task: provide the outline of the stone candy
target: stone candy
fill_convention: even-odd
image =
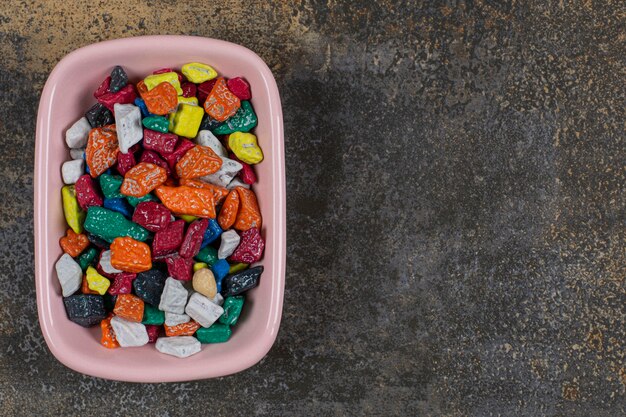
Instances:
[[[227,230],[231,228],[235,222],[239,208],[240,203],[239,194],[236,190],[232,190],[228,195],[225,200],[222,206],[217,219],[220,226],[223,230]]]
[[[199,102],[204,104],[207,98],[208,97],[217,81],[217,79],[211,79],[213,80],[209,80],[202,83],[197,86],[197,95]]]
[[[207,328],[201,328],[196,332],[196,336],[198,340],[201,344],[216,343],[222,343],[227,341],[230,337],[232,333],[231,329],[227,325],[216,323],[211,326]]]
[[[161,204],[150,201],[137,204],[132,217],[132,221],[152,232],[157,232],[166,228],[171,223],[171,213],[166,207]]]
[[[103,207],[110,210],[123,214],[125,217],[130,218],[133,212],[132,208],[125,198],[114,198],[112,199],[104,199]]]
[[[144,308],[144,312],[142,322],[142,324],[147,325],[160,325],[164,324],[165,320],[165,316],[164,312],[155,307],[145,303]]]
[[[192,258],[199,252],[203,237],[208,225],[208,219],[201,219],[193,222],[188,227],[184,238],[179,250],[179,256],[186,258]]]
[[[82,148],[70,149],[70,156],[73,160],[82,159],[84,160],[85,149],[83,146]]]
[[[248,268],[249,265],[245,263],[238,263],[230,265],[229,272],[227,273],[232,274],[233,274],[244,270]]]
[[[217,185],[222,187],[226,187],[239,172],[242,168],[242,165],[240,163],[229,158],[221,158],[221,168],[215,173],[203,176],[199,179],[205,182]]]
[[[156,348],[159,352],[181,358],[186,358],[201,351],[201,344],[197,339],[192,336],[178,336],[174,337],[169,337],[159,338],[156,342]]]
[[[178,99],[178,104],[187,104],[189,105],[198,106],[198,99],[195,97],[191,97],[187,98],[183,96],[178,96],[177,101]],[[170,122],[171,124],[171,120],[174,116],[174,114],[170,114]]]
[[[116,237],[128,236],[140,241],[145,241],[149,236],[149,232],[142,227],[126,219],[122,214],[100,207],[89,207],[84,226],[87,231],[103,239],[108,242],[112,242]]]
[[[195,258],[199,261],[206,263],[211,268],[218,260],[217,254],[217,250],[211,246],[207,246],[199,251]]]
[[[193,266],[193,270],[194,274],[199,270],[204,268],[208,268],[208,264],[207,264],[203,262],[195,262]]]
[[[122,272],[114,275],[113,281],[107,290],[108,294],[115,295],[126,294],[130,294],[132,289],[133,280],[136,279],[137,275],[133,273]]]
[[[181,71],[186,78],[192,83],[199,84],[217,77],[217,73],[211,66],[204,64],[196,62],[191,62],[193,63],[188,63],[182,66]]]
[[[232,153],[228,156],[232,159],[238,161],[242,165],[242,169],[239,173],[239,177],[245,185],[250,185],[254,184],[257,180],[254,170],[251,165],[241,161]],[[248,188],[250,187],[245,187]]]
[[[262,224],[262,218],[255,193],[251,190],[241,187],[236,187],[235,190],[238,193],[240,202],[239,207],[234,225],[234,228],[240,231],[244,231],[253,228],[261,228]]]
[[[200,328],[200,324],[194,321],[190,321],[188,322],[182,323],[175,326],[164,325],[165,332],[166,336],[170,337],[177,336],[191,336]]]
[[[114,309],[117,296],[116,295],[112,295],[107,292],[104,296],[102,296],[105,309],[106,312],[112,314],[113,310]]]
[[[95,178],[104,172],[115,164],[117,160],[118,148],[118,143],[116,129],[115,125],[108,125],[103,127],[95,128],[90,131],[86,149],[86,160],[91,176]]]
[[[217,289],[215,279],[213,274],[210,270],[206,268],[202,268],[194,272],[192,283],[194,290],[199,293],[211,299],[217,294]]]
[[[102,296],[106,292],[110,285],[110,281],[105,277],[98,273],[96,269],[90,266],[86,271],[86,279],[90,290],[95,291]]]
[[[219,77],[216,82],[206,100],[204,103],[204,108],[207,114],[216,120],[222,122],[234,115],[240,106],[240,99],[227,89],[226,83],[223,77]]]
[[[200,188],[207,189],[212,191],[215,205],[221,204],[227,196],[229,192],[226,188],[221,186],[194,179],[182,179],[178,182],[182,185],[191,187],[196,188]]]
[[[129,152],[125,154],[123,153],[118,153],[117,157],[117,161],[116,168],[120,175],[124,175],[133,167],[136,165],[136,160],[134,154]]]
[[[151,269],[152,267],[150,248],[147,244],[128,237],[117,237],[112,243],[110,247],[111,257],[111,264],[116,268],[126,272],[137,273],[143,272]]]
[[[197,90],[197,89],[194,83],[186,82],[181,85],[182,92],[183,90],[182,96],[188,98],[194,97],[195,98]]]
[[[152,116],[146,117],[141,121],[146,130],[154,131],[158,133],[167,133],[169,129],[170,122],[166,117],[154,115]]]
[[[106,198],[122,198],[123,196],[120,192],[120,188],[123,182],[123,177],[116,175],[102,174],[99,178],[99,182],[102,192]]]
[[[120,189],[121,193],[127,196],[140,197],[144,196],[162,184],[167,180],[167,173],[165,169],[154,164],[143,162],[142,161],[125,174],[124,181]]]
[[[129,321],[136,322],[141,322],[144,314],[144,301],[140,298],[131,294],[121,294],[117,296],[113,313],[117,316]]]
[[[142,116],[142,117],[146,117],[153,116],[148,110],[144,100],[140,98],[136,98],[134,102],[135,105],[140,109]]]
[[[190,298],[185,308],[185,313],[189,315],[189,316],[203,327],[208,327],[217,321],[224,311],[222,307],[214,303],[208,298],[199,293],[195,292]]]
[[[139,204],[143,202],[147,202],[150,201],[155,202],[159,202],[158,198],[151,194],[148,194],[144,196],[139,198],[131,196],[126,197],[127,200],[131,206],[135,207]]]
[[[182,281],[188,281],[192,279],[193,262],[193,258],[184,258],[176,254],[176,255],[166,258],[166,262],[168,271],[168,274],[172,277]]]
[[[219,318],[219,322],[226,325],[232,326],[236,324],[242,310],[244,302],[244,296],[233,296],[226,298],[223,306],[224,310],[223,315]]]
[[[196,105],[181,103],[173,116],[170,120],[170,131],[179,136],[190,138],[196,137],[204,114],[203,108]]]
[[[114,93],[119,91],[128,84],[128,77],[124,70],[121,66],[115,66],[111,72],[110,81],[109,91],[114,92]]]
[[[219,157],[223,158],[228,156],[227,151],[219,140],[215,136],[210,130],[200,130],[195,140],[198,145],[204,146],[209,148],[213,150]]]
[[[79,294],[63,298],[64,305],[68,319],[73,322],[85,327],[90,327],[99,323],[106,318],[106,312],[104,306],[103,298],[98,295],[93,295]]]
[[[114,118],[112,112],[108,109],[101,103],[97,103],[89,109],[85,114],[85,117],[92,128],[99,128],[104,126],[114,124]]]
[[[132,146],[140,142],[143,138],[143,134],[142,121],[140,109],[132,104],[115,104],[114,108],[115,112],[115,120],[116,130],[120,152],[127,153]]]
[[[178,176],[182,179],[189,179],[203,176],[217,172],[222,167],[222,161],[211,148],[203,146],[197,145],[186,152],[184,156],[180,159],[176,165],[176,171]]]
[[[88,248],[76,259],[82,270],[82,271],[86,271],[87,267],[92,264],[95,259],[97,255],[97,250],[94,248]]]
[[[162,156],[167,162],[171,169],[175,171],[175,167],[177,163],[185,154],[189,150],[195,146],[194,143],[187,139],[183,138],[179,140],[179,142],[176,148],[173,153],[162,155]]]
[[[89,241],[86,235],[82,234],[77,234],[71,228],[66,230],[66,235],[60,239],[59,243],[64,252],[68,254],[72,257],[76,257],[80,255],[89,245]]]
[[[112,255],[111,250],[106,250],[101,253],[99,261],[99,266],[105,274],[117,274],[123,272],[123,271],[114,267],[111,262]]]
[[[128,104],[133,103],[137,96],[134,86],[132,84],[128,84],[116,92],[109,92],[105,93],[97,98],[98,102],[105,106],[109,110],[114,112],[114,104]]]
[[[208,219],[208,225],[204,235],[203,240],[201,244],[201,248],[205,247],[216,240],[222,234],[223,230],[215,219]]]
[[[67,297],[78,291],[81,286],[82,280],[82,271],[80,265],[69,255],[65,253],[58,260],[55,265],[56,274],[62,289],[62,296]]]
[[[145,325],[137,322],[128,321],[118,316],[116,316],[111,319],[111,324],[115,333],[118,342],[121,347],[136,347],[146,345],[149,341],[149,337]]]
[[[87,231],[87,236],[91,244],[95,246],[100,249],[108,250],[110,246],[110,243],[99,237],[95,235],[88,232]]]
[[[251,228],[241,233],[241,240],[237,248],[230,256],[229,261],[250,264],[257,262],[261,259],[265,244],[263,239],[258,229],[256,228]]]
[[[148,129],[144,129],[143,136],[144,134],[143,146],[144,144],[144,149],[151,150],[155,151],[161,154],[167,154],[172,153],[175,149],[178,142],[178,136],[174,134],[170,133],[162,133],[154,130]]]
[[[236,177],[237,178],[233,178],[233,180],[225,187],[229,190],[236,189],[234,188],[240,187],[248,189],[250,189],[250,185],[243,182],[238,178]]]
[[[249,101],[242,101],[240,109],[235,114],[213,130],[213,134],[222,135],[231,134],[235,132],[248,132],[258,124],[258,119]]]
[[[153,258],[160,258],[171,254],[177,252],[184,239],[184,230],[185,222],[182,220],[178,220],[168,224],[168,225],[155,233],[152,245]]]
[[[240,237],[235,230],[229,230],[222,233],[220,246],[218,252],[218,259],[225,259],[233,253],[239,244]]]
[[[161,295],[168,275],[157,269],[153,269],[151,270],[137,274],[136,278],[133,282],[133,287],[136,295],[142,299],[145,302],[154,306],[159,306]]]
[[[176,72],[170,71],[171,72],[166,72],[154,74],[147,77],[143,80],[149,92],[165,82],[175,88],[176,95],[182,95],[183,92],[180,85],[180,80],[178,75]]]
[[[82,175],[76,182],[75,187],[77,200],[80,206],[83,210],[87,210],[90,206],[103,206],[103,201],[102,197],[98,191],[94,182],[92,178],[88,175]]]
[[[215,218],[215,208],[213,200],[213,192],[210,190],[194,188],[187,186],[172,187],[168,186],[161,186],[156,188],[156,195],[171,212],[178,215],[183,214],[201,217]]]
[[[94,91],[93,95],[96,99],[100,97],[110,91],[111,76],[107,76],[99,86],[95,92]]]
[[[65,218],[68,225],[75,233],[80,234],[83,230],[83,225],[85,218],[85,212],[81,210],[77,199],[75,187],[76,186],[70,185],[62,187],[61,191],[63,207]]]
[[[240,77],[236,77],[228,80],[227,82],[227,86],[231,92],[235,95],[241,100],[249,100],[251,97],[250,86],[248,82],[244,79]]]
[[[158,307],[160,310],[178,314],[183,314],[187,303],[188,293],[181,281],[170,277],[166,280],[160,303]]]
[[[156,165],[162,168],[166,171],[166,175],[169,177],[171,174],[171,170],[168,163],[163,159],[159,155],[159,154],[153,151],[148,150],[144,150],[140,158],[140,162],[149,163]]]
[[[257,142],[257,138],[254,134],[239,132],[234,132],[228,136],[228,146],[237,157],[242,161],[249,164],[255,164],[260,163],[263,159],[263,153]]]
[[[148,333],[149,343],[154,343],[158,340],[161,333],[161,326],[159,325],[145,325],[147,333]]]
[[[189,322],[191,318],[186,314],[179,314],[168,312],[167,311],[164,313],[165,319],[164,324],[167,326],[171,327],[175,326]]]
[[[101,344],[105,347],[109,349],[117,348],[120,346],[117,340],[113,329],[110,322],[111,322],[112,315],[100,321],[101,331]]]
[[[215,296],[212,298],[211,299],[212,302],[220,306],[223,306],[224,300],[224,299],[220,293],[218,291]]]
[[[226,260],[222,259],[218,259],[211,267],[211,269],[215,277],[217,289],[218,293],[222,291],[222,283],[225,277],[229,274],[230,266]]]
[[[177,98],[178,94],[175,88],[169,82],[163,82],[157,85],[148,91],[146,90],[144,85],[140,82],[137,86],[141,96],[144,101],[149,112],[156,115],[166,115],[175,111],[178,105],[178,101]]]
[[[100,295],[98,291],[92,290],[89,287],[89,283],[87,280],[86,275],[84,275],[82,279],[82,282],[80,292],[83,294],[95,294]]]
[[[223,280],[221,292],[225,298],[231,296],[238,295],[255,287],[258,285],[260,277],[263,271],[263,266],[259,266],[240,272],[228,276]]]
[[[69,148],[82,148],[86,146],[90,130],[93,129],[86,117],[82,117],[74,123],[66,132],[65,137],[66,143]]]

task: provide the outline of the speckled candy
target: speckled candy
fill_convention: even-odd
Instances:
[[[87,267],[91,265],[95,259],[97,255],[97,251],[94,247],[86,249],[82,254],[76,259],[77,262],[80,266],[82,271],[86,271]]]
[[[114,104],[128,104],[133,103],[137,96],[134,86],[132,84],[128,84],[116,92],[107,92],[103,94],[97,98],[98,102],[105,106],[109,110],[114,112]]]
[[[76,257],[80,255],[82,251],[86,249],[89,245],[89,241],[86,235],[82,234],[77,234],[71,228],[66,230],[66,235],[60,239],[59,243],[64,252],[68,254],[73,257]]]
[[[221,159],[221,165],[220,169],[216,172],[208,175],[203,176],[199,178],[201,181],[213,184],[222,187],[226,187],[232,180],[240,171],[242,169],[242,165],[238,162],[229,158],[225,157]]]
[[[102,192],[106,198],[122,198],[123,196],[120,192],[120,188],[123,181],[123,177],[116,175],[102,174],[99,178],[99,182]]]
[[[238,246],[230,256],[229,261],[237,263],[242,263],[251,264],[260,260],[262,256],[265,244],[263,239],[258,229],[256,228],[251,228],[241,233],[241,239]]]
[[[201,248],[205,247],[216,240],[222,234],[223,230],[215,219],[208,219],[208,225],[204,235],[203,240],[201,244]]]
[[[62,289],[62,293],[64,297],[72,295],[80,288],[82,281],[82,271],[79,264],[68,254],[63,254],[55,264],[55,268],[57,277]]]
[[[112,282],[107,291],[110,295],[130,294],[132,289],[132,285],[138,274],[123,272],[115,275]]]
[[[150,247],[145,243],[141,242],[129,237],[119,237],[114,239],[110,247],[111,253],[111,264],[116,268],[126,272],[135,273],[143,272],[151,269],[152,267]]]
[[[149,112],[155,115],[166,115],[177,110],[178,103],[177,96],[178,94],[175,88],[168,82],[162,82],[147,92],[141,82],[138,85],[138,89],[142,99],[143,99]]]
[[[66,131],[65,136],[66,143],[69,148],[82,148],[86,146],[89,134],[92,128],[92,127],[86,117],[82,117],[78,120]]]
[[[201,343],[195,338],[191,336],[177,336],[173,337],[169,337],[159,338],[156,342],[156,348],[159,352],[181,358],[186,358],[201,351]]]
[[[77,200],[80,206],[83,210],[87,210],[91,206],[103,206],[103,199],[96,187],[94,180],[88,175],[82,175],[76,182],[75,187]]]
[[[184,156],[180,159],[176,165],[176,172],[180,179],[187,179],[196,178],[217,172],[222,167],[222,161],[211,148],[203,146],[197,145],[186,152]]]
[[[156,72],[150,75],[143,80],[143,82],[149,91],[151,91],[156,88],[162,84],[168,84],[172,86],[177,95],[182,95],[183,92],[180,85],[180,81],[179,76],[176,72],[172,71],[166,72]]]
[[[137,204],[132,217],[132,221],[152,232],[157,232],[166,228],[171,223],[171,212],[164,206],[156,202],[148,201]]]
[[[124,69],[120,66],[115,66],[111,72],[110,79],[109,91],[114,92],[114,93],[119,91],[128,84],[128,77]]]
[[[135,347],[142,346],[148,343],[149,339],[148,334],[144,325],[138,322],[129,321],[117,316],[116,316],[111,319],[111,324],[114,330],[117,340],[121,347]]]
[[[114,211],[118,212],[124,215],[125,217],[130,218],[133,212],[132,208],[125,198],[116,198],[108,199],[104,199],[103,207],[108,209]]]
[[[213,133],[217,135],[222,135],[231,134],[235,132],[248,132],[257,125],[258,119],[249,101],[242,101],[240,109],[235,114],[213,130]]]
[[[125,154],[123,153],[118,153],[117,157],[117,161],[116,168],[120,175],[124,175],[134,166],[136,165],[136,159],[133,153],[130,152]]]
[[[231,92],[235,95],[241,100],[249,100],[251,97],[250,86],[248,82],[244,79],[240,77],[230,78],[227,82],[227,86]]]
[[[77,199],[76,191],[74,185],[68,185],[61,188],[63,208],[65,218],[68,225],[75,233],[80,234],[83,230],[83,224],[85,219],[86,213],[81,209]]]
[[[100,207],[89,207],[84,226],[87,231],[103,239],[108,242],[112,242],[116,237],[128,236],[140,241],[145,241],[149,236],[149,232],[141,226],[126,219],[122,214]]]
[[[211,66],[201,63],[195,62],[191,62],[193,63],[188,63],[182,66],[181,71],[184,76],[192,83],[199,84],[217,77],[217,73]]]
[[[193,97],[195,98],[197,90],[197,89],[194,83],[186,82],[180,85],[183,92],[181,96],[188,98]]]
[[[200,188],[207,189],[212,191],[215,205],[222,204],[229,192],[227,188],[217,185],[208,183],[200,180],[192,179],[182,179],[179,181],[180,185],[183,185],[195,188]]]
[[[203,327],[208,327],[217,321],[224,311],[222,307],[214,303],[208,298],[199,293],[195,292],[190,298],[185,308],[185,313],[189,315],[189,316]]]
[[[190,138],[192,138],[196,136],[200,127],[204,113],[203,108],[196,105],[180,103],[174,115],[170,120],[170,131],[179,136]]]
[[[194,188],[186,186],[173,187],[167,186],[161,186],[156,188],[155,194],[170,211],[175,214],[184,214],[212,218],[216,217],[213,199],[213,192],[210,190]]]
[[[166,280],[158,308],[163,311],[183,315],[188,296],[188,292],[183,285],[181,281],[171,277]]]
[[[223,77],[219,77],[212,89],[204,104],[204,108],[207,114],[216,120],[222,122],[234,115],[240,106],[240,100],[229,90]]]
[[[191,320],[190,321],[173,326],[164,325],[165,332],[166,336],[170,337],[177,336],[191,336],[200,328],[200,324],[195,321]]]
[[[169,122],[168,118],[161,116],[154,115],[152,116],[146,117],[142,120],[142,124],[147,130],[151,130],[160,133],[167,133],[169,129]]]
[[[167,154],[172,153],[175,149],[178,142],[178,136],[174,134],[170,133],[163,133],[150,129],[144,129],[144,137],[143,141],[144,149],[151,150],[155,151],[161,154]]]
[[[114,118],[112,112],[108,109],[101,103],[96,103],[85,113],[85,117],[92,128],[97,128],[113,124],[114,122]]]
[[[95,178],[104,172],[115,164],[117,160],[118,149],[118,143],[116,129],[115,125],[109,125],[92,129],[90,132],[85,153],[86,157],[86,161],[89,168],[90,175]]]
[[[150,163],[158,166],[164,169],[168,178],[171,174],[171,170],[169,164],[165,160],[160,157],[158,153],[150,150],[144,150],[141,155],[139,163]]]
[[[140,108],[132,104],[114,104],[115,116],[115,120],[116,130],[119,148],[121,153],[127,153],[132,146],[140,142],[143,138],[143,132]]]
[[[208,224],[208,219],[200,219],[192,222],[188,227],[184,238],[179,250],[179,256],[186,258],[192,258],[199,252],[205,231],[206,231]]]
[[[152,253],[154,258],[160,258],[171,254],[177,252],[184,239],[184,230],[185,224],[184,220],[178,220],[168,224],[167,226],[159,230],[155,233],[152,245]]]
[[[172,277],[182,281],[188,281],[192,279],[193,269],[193,258],[183,258],[177,254],[170,257],[166,258],[166,262],[167,266],[168,274]]]
[[[240,240],[240,237],[235,230],[229,230],[222,233],[221,238],[220,246],[218,250],[218,259],[224,259],[231,255],[235,250],[239,244]]]
[[[104,319],[106,318],[106,313],[102,296],[96,295],[79,294],[63,298],[64,305],[68,319],[73,322],[85,327],[90,327],[100,323]]]
[[[140,298],[131,294],[121,294],[117,296],[115,306],[113,311],[115,315],[125,319],[126,320],[134,322],[142,322],[144,311],[144,301]]]
[[[263,266],[258,266],[241,272],[227,276],[222,283],[221,293],[225,298],[231,296],[238,295],[255,287],[258,285],[260,277],[263,271]]]
[[[110,321],[113,316],[111,315],[100,322],[101,329],[101,344],[108,349],[112,349],[117,348],[120,346],[116,338],[115,333],[111,325]]]
[[[110,281],[105,277],[98,273],[96,269],[90,266],[86,271],[86,279],[90,290],[95,291],[102,296],[106,292],[110,285]]]
[[[225,311],[219,319],[219,322],[226,325],[232,326],[236,324],[242,310],[244,302],[244,296],[232,296],[225,299],[223,307]]]
[[[201,344],[220,343],[226,342],[230,337],[232,333],[231,329],[226,325],[220,323],[216,323],[211,326],[207,328],[201,328],[196,332],[196,336],[198,340]]]
[[[217,289],[218,292],[221,292],[222,288],[222,283],[225,277],[229,274],[230,266],[226,260],[222,259],[218,259],[211,267],[211,269],[215,277]]]
[[[254,134],[239,132],[234,132],[228,136],[228,146],[239,159],[244,162],[250,164],[255,164],[260,163],[263,159],[263,153],[261,149],[258,145],[257,138]]]
[[[160,302],[160,298],[168,275],[159,269],[153,269],[151,270],[137,274],[136,280],[133,280],[133,287],[135,294],[145,302],[157,307]]]
[[[162,327],[159,325],[150,325],[146,324],[145,326],[148,336],[148,343],[155,343],[159,338],[162,332],[161,331]]]
[[[147,325],[162,325],[165,321],[165,317],[164,312],[159,309],[148,304],[144,304],[144,312],[142,322],[142,324]]]

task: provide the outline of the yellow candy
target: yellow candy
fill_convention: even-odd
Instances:
[[[105,294],[110,285],[110,281],[105,277],[99,274],[96,269],[91,266],[89,266],[86,271],[86,279],[90,290],[98,292],[101,296]]]
[[[199,270],[204,268],[208,268],[208,264],[207,264],[203,262],[198,262],[193,265],[193,271],[195,272]]]
[[[189,138],[193,138],[197,135],[204,113],[204,109],[200,106],[181,103],[178,107],[178,110],[170,118],[170,128],[169,130],[177,135]]]
[[[167,82],[171,84],[176,90],[178,95],[182,95],[182,91],[178,77],[178,73],[173,72],[151,75],[145,78],[144,82],[149,91],[162,82]]]
[[[61,189],[63,206],[66,222],[75,233],[80,234],[83,230],[83,225],[86,215],[86,214],[79,206],[77,199],[74,185],[66,185]]]
[[[195,97],[190,97],[178,96],[178,104],[184,103],[185,104],[193,105],[198,106],[198,99]]]
[[[257,164],[263,160],[263,155],[262,151],[258,145],[256,135],[249,133],[235,132],[230,134],[228,140],[228,145],[235,155],[242,161],[249,164]]]
[[[199,84],[212,79],[217,76],[217,72],[213,68],[208,65],[195,62],[194,62],[183,65],[181,71],[190,82],[194,83]]]
[[[185,222],[189,223],[197,219],[197,217],[192,215],[181,215],[177,216],[179,217],[185,221]]]
[[[229,273],[229,274],[233,274],[244,270],[248,267],[248,264],[244,263],[238,263],[230,266]]]

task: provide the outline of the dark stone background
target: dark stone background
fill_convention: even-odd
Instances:
[[[624,168],[626,159],[624,139],[626,8],[621,1],[503,1],[393,2],[283,1],[254,8],[253,3],[161,0],[65,1],[23,0],[0,3],[0,244],[0,415],[8,415],[392,415],[515,415],[614,416],[626,413]],[[109,38],[168,33],[215,37],[246,45],[264,58],[276,75],[284,105],[288,201],[288,262],[283,323],[276,344],[265,359],[250,370],[222,379],[176,384],[143,385],[112,382],[79,375],[63,367],[49,353],[38,327],[34,294],[32,204],[35,118],[39,95],[48,74],[61,57],[80,46]]]

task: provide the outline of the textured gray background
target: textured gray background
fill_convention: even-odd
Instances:
[[[625,41],[624,2],[510,1],[388,2],[288,1],[254,10],[248,1],[223,2],[158,0],[106,1],[65,1],[23,0],[0,3],[0,246],[0,415],[8,415],[332,415],[623,415],[626,411],[624,172]],[[246,45],[264,58],[276,75],[284,105],[288,204],[288,262],[283,323],[275,346],[261,363],[239,375],[194,383],[145,385],[110,382],[77,374],[60,365],[47,350],[37,323],[33,279],[32,189],[35,118],[40,91],[50,70],[67,52],[95,41],[126,36],[165,33],[217,37]]]

